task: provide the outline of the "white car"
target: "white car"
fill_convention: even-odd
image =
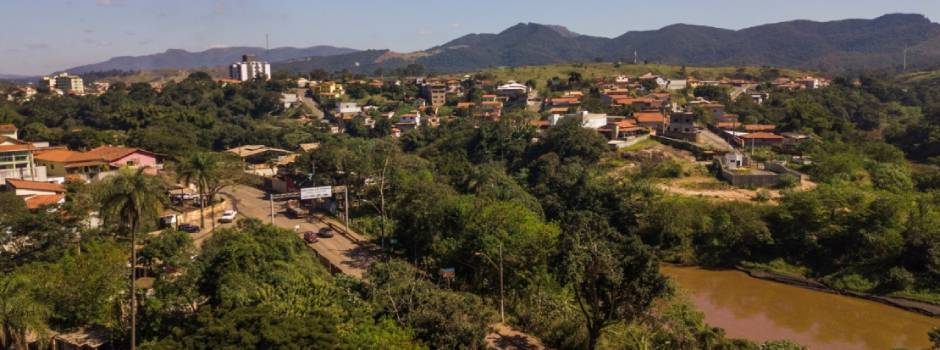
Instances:
[[[219,221],[223,223],[229,223],[234,222],[237,212],[234,210],[226,210],[222,215]]]

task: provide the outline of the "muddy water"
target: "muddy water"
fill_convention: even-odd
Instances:
[[[940,326],[940,318],[932,318],[870,301],[811,290],[753,278],[742,272],[730,270],[718,271],[687,267],[662,266],[662,272],[673,279],[705,315],[708,324],[725,329],[728,336],[759,341],[778,339],[788,339],[806,345],[812,350],[869,349],[882,350],[896,348],[920,349],[929,348],[930,344],[927,334],[932,328]]]

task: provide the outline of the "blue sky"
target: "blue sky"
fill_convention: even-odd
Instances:
[[[198,50],[221,46],[264,46],[266,32],[270,34],[270,47],[289,46],[335,45],[360,49],[375,48],[409,51],[424,49],[472,32],[497,32],[521,21],[563,25],[582,34],[611,37],[632,30],[649,30],[675,23],[699,24],[734,29],[767,23],[797,19],[828,20],[848,18],[871,18],[892,12],[921,13],[935,21],[940,20],[940,0],[797,0],[777,1],[755,0],[562,0],[478,0],[472,1],[428,0],[27,0],[0,0],[0,74],[40,74],[77,65],[102,61],[114,56],[156,53],[171,48]]]

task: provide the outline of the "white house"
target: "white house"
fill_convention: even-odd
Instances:
[[[518,83],[514,81],[510,80],[506,84],[498,86],[497,90],[500,95],[509,96],[525,96],[528,92],[528,86]]]
[[[598,129],[607,125],[607,114],[603,113],[590,113],[584,110],[580,115],[582,126],[586,128],[594,129]]]
[[[299,100],[297,94],[289,93],[282,93],[282,95],[280,101],[283,105],[285,109],[292,107],[295,104],[299,102]]]

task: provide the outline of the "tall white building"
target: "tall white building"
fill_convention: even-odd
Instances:
[[[247,55],[243,55],[242,62],[234,63],[230,68],[230,78],[241,81],[246,81],[257,78],[262,78],[266,80],[271,80],[271,70],[269,62],[257,61],[251,56]]]

